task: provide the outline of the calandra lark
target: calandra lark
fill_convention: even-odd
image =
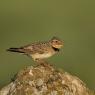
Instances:
[[[63,45],[65,43],[59,39],[60,38],[54,37],[52,39],[48,41],[38,42],[37,42],[27,45],[17,48],[9,48],[8,51],[21,53],[29,56],[33,58],[34,60],[35,61],[44,59],[50,57],[58,52]]]

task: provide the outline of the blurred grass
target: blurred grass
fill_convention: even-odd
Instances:
[[[28,1],[21,0],[17,0],[13,1],[9,0],[2,0],[4,1],[0,1],[0,51],[0,87],[1,87],[9,82],[11,77],[16,73],[22,68],[29,65],[34,64],[34,62],[30,59],[25,56],[13,53],[9,53],[5,51],[6,49],[10,47],[15,46],[15,47],[24,45],[33,42],[41,40],[48,40],[53,36],[57,36],[65,41],[65,45],[61,52],[57,55],[48,59],[50,63],[55,64],[59,69],[59,67],[63,68],[67,71],[78,76],[79,77],[84,81],[85,81],[89,88],[95,89],[95,74],[94,76],[95,70],[95,19],[95,1],[93,0],[78,0],[80,1],[72,0],[66,0],[68,1],[62,0],[58,0],[60,1],[54,0],[40,0],[42,1],[36,0],[26,0]]]

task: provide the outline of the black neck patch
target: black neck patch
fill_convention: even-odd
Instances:
[[[60,50],[58,48],[52,47],[54,50],[55,51],[59,52]]]

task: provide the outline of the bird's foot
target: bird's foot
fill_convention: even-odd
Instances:
[[[47,62],[47,61],[40,59],[36,59],[35,61],[39,64],[37,65],[41,65],[45,67],[49,67],[49,69],[52,65]]]

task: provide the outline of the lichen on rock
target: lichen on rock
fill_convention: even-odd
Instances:
[[[38,65],[40,66],[34,66],[36,67],[30,66],[22,70],[17,74],[16,79],[7,86],[1,89],[0,94],[1,95],[94,95],[92,94],[91,94],[90,90],[86,87],[85,83],[82,82],[78,77],[70,75],[69,73],[60,71],[61,70],[57,70],[52,66],[47,67],[49,66]]]

